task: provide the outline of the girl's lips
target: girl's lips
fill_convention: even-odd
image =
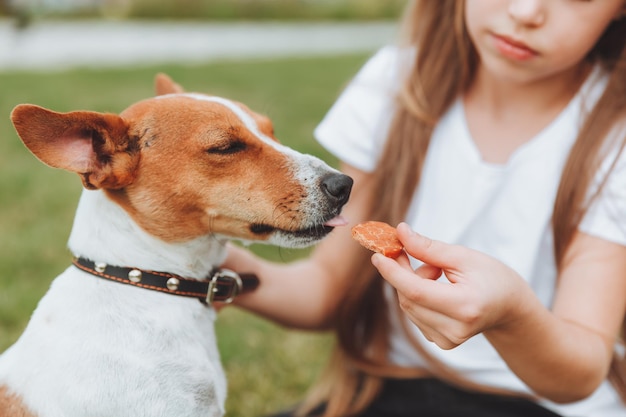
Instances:
[[[510,59],[522,61],[528,60],[538,55],[537,51],[533,50],[524,43],[505,36],[494,34],[493,37],[496,49],[504,56]]]

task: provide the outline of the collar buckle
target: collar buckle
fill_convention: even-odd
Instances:
[[[224,295],[225,299],[219,301],[227,304],[232,302],[237,295],[243,290],[243,283],[241,277],[234,271],[226,269],[218,269],[212,276],[209,282],[207,296],[205,300],[207,305],[210,306],[214,300],[215,296],[219,292],[221,288],[226,287],[229,291]],[[220,288],[219,284],[224,284]]]

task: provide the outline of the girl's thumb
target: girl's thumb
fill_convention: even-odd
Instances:
[[[434,240],[419,234],[413,231],[407,223],[400,223],[397,227],[398,238],[404,246],[406,252],[413,257],[431,266],[443,269],[453,266],[457,254],[456,247],[440,241]]]

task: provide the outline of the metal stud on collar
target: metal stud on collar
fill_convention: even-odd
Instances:
[[[166,285],[169,290],[174,291],[178,290],[180,284],[180,280],[174,277],[172,277],[167,280]]]
[[[95,263],[94,268],[97,272],[102,273],[106,270],[107,264],[102,262],[97,262],[99,263]]]
[[[140,270],[134,269],[128,272],[128,278],[131,282],[135,283],[139,283],[140,282],[142,277],[142,273]]]

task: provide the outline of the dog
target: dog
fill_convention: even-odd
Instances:
[[[317,243],[337,227],[347,223],[340,213],[350,195],[352,180],[315,157],[298,152],[279,143],[274,136],[271,120],[238,102],[205,94],[187,93],[167,75],[156,76],[156,96],[131,105],[119,115],[84,111],[59,113],[31,104],[18,105],[11,114],[13,125],[27,148],[46,165],[78,173],[84,185],[67,245],[75,259],[55,280],[39,303],[22,335],[0,358],[0,416],[26,417],[223,416],[227,386],[214,335],[215,301],[229,302],[255,278],[217,269],[225,259],[226,241],[261,242],[286,247],[303,247]]]

